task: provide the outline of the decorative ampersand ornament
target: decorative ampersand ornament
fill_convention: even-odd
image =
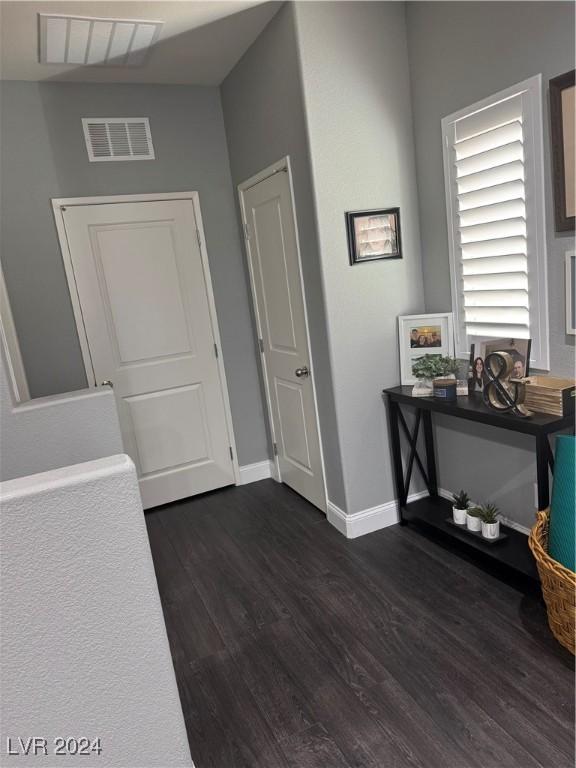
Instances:
[[[514,364],[513,358],[507,352],[493,352],[487,356],[484,362],[485,366],[485,371],[488,381],[483,390],[483,399],[488,406],[502,412],[510,411],[518,416],[527,417],[533,414],[522,405],[525,397],[525,384],[521,381],[510,379]]]

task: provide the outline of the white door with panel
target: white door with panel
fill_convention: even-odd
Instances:
[[[288,170],[284,168],[241,191],[242,207],[245,221],[251,280],[262,353],[268,403],[281,480],[322,510],[326,511],[323,471],[315,400],[313,386],[303,289],[297,243],[294,212]]]
[[[64,206],[62,212],[68,247],[95,383],[113,382],[125,449],[136,464],[144,508],[148,508],[223,486],[235,483],[225,385],[216,347],[218,336],[207,263],[199,244],[197,216],[192,199],[123,202]]]

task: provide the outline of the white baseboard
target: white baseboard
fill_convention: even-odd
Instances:
[[[501,523],[528,536],[530,533],[530,529],[524,526],[523,525],[503,516],[500,516]],[[442,497],[451,501],[453,500],[453,493],[449,492],[444,489],[438,489],[438,494]]]
[[[327,503],[327,519],[338,531],[348,538],[355,538],[398,523],[398,504],[396,499],[386,503],[351,514],[347,514],[336,505],[329,501]],[[427,490],[409,495],[408,500],[410,502],[428,495]]]
[[[281,482],[281,481],[278,468],[276,461],[272,460],[270,460],[269,465],[270,463],[271,477],[277,482]]]
[[[328,500],[327,507],[327,519],[338,531],[348,538],[355,538],[398,523],[398,502],[394,500],[384,504],[355,513],[347,514],[336,505]],[[529,529],[509,519],[502,517],[502,523],[525,534],[529,534]],[[412,502],[429,495],[426,490],[408,495],[408,502]],[[449,500],[453,500],[453,494],[447,490],[439,488],[438,493],[441,497]]]
[[[276,479],[276,468],[275,463],[269,460],[264,461],[242,466],[239,467],[240,481],[240,485],[247,484],[265,479],[272,478]]]
[[[355,538],[398,523],[398,504],[396,500],[351,514],[346,513],[336,505],[327,500],[327,520],[341,533],[348,538]],[[240,485],[247,484],[270,478],[279,481],[276,462],[267,460],[239,467],[240,479]],[[529,529],[509,519],[502,517],[502,523],[527,535],[530,533]],[[408,503],[415,501],[428,495],[429,491],[425,490],[408,495]],[[453,493],[439,487],[438,495],[452,501]]]
[[[523,525],[503,516],[500,516],[500,519],[503,525],[507,526],[524,534],[527,536],[530,534],[530,529],[524,526]]]
[[[333,503],[328,500],[327,505],[327,519],[337,530],[349,539],[358,537],[392,525],[398,523],[397,505],[395,501],[348,515]]]

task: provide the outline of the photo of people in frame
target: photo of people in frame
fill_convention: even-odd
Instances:
[[[475,344],[471,345],[468,382],[469,382],[469,394],[482,393],[489,379],[486,370],[485,361],[488,356],[495,352],[507,352],[513,359],[513,368],[510,376],[511,380],[523,379],[529,375],[529,367],[531,339],[491,339],[479,343],[479,354],[475,350]]]
[[[441,326],[420,326],[416,327],[412,327],[410,331],[410,349],[419,349],[436,348],[442,346],[442,335]]]
[[[414,375],[413,368],[416,361],[427,356],[454,357],[453,313],[438,313],[436,314],[420,314],[399,316],[398,321],[400,356],[400,376],[402,385],[415,385],[419,379]]]
[[[473,359],[472,374],[470,382],[469,391],[472,393],[482,393],[487,379],[487,378],[484,366],[484,360],[479,356]]]
[[[531,341],[530,339],[512,339],[493,339],[483,342],[481,346],[481,354],[485,360],[488,355],[494,352],[506,352],[512,357],[513,363],[513,369],[510,379],[521,379],[529,376],[529,368]]]
[[[525,369],[526,367],[525,360],[520,354],[514,361],[513,373],[511,377],[515,379],[520,379],[525,377]]]

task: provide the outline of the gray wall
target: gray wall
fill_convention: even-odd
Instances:
[[[399,375],[397,315],[423,311],[422,272],[404,3],[310,2],[295,4],[318,222],[320,251],[328,321],[330,353],[346,495],[346,512],[352,513],[386,503],[395,497],[381,388],[398,384]],[[401,207],[403,259],[348,266],[344,211],[393,206]]]
[[[122,453],[123,447],[114,395],[110,388],[106,387],[33,400],[22,404],[15,404],[3,349],[0,349],[0,479],[4,481],[99,458]]]
[[[566,2],[412,2],[407,4],[408,34],[415,133],[426,310],[430,312],[451,310],[451,302],[441,136],[441,118],[535,74],[541,73],[546,87],[544,124],[545,130],[545,165],[551,359],[552,373],[574,376],[574,338],[564,333],[564,252],[574,247],[574,237],[555,236],[552,200],[547,83],[549,79],[574,67],[574,4]],[[446,420],[439,429],[440,483],[450,491],[466,485],[477,499],[489,496],[501,504],[503,513],[528,526],[533,519],[535,470],[532,453],[532,441],[526,437],[495,434],[491,430],[453,424]],[[463,455],[470,459],[466,464],[462,462]]]
[[[246,464],[267,459],[268,449],[245,273],[236,219],[219,92],[217,88],[176,86],[100,85],[8,81],[1,84],[1,163],[2,167],[1,236],[0,247],[5,276],[32,396],[37,397],[86,387],[86,381],[49,199],[59,197],[197,190],[200,195],[240,463]],[[80,119],[85,116],[141,116],[149,116],[157,159],[150,162],[88,163]]]
[[[286,3],[223,83],[221,90],[232,176],[235,186],[286,155],[290,155],[295,195],[303,273],[305,282],[314,368],[329,496],[339,506],[345,504],[326,328],[323,291],[320,270],[308,147],[294,24],[294,7]]]

